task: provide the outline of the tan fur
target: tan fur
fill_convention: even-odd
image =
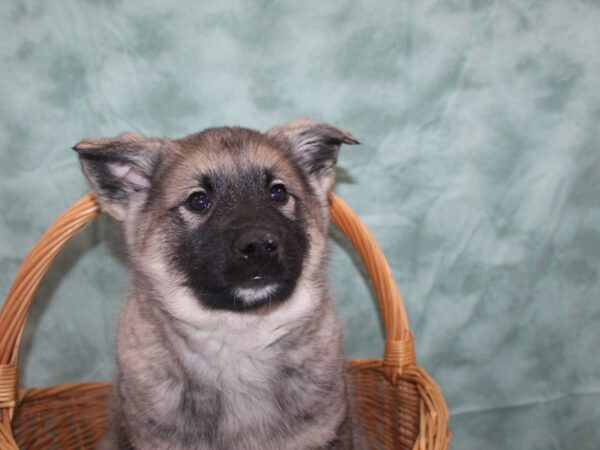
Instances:
[[[210,130],[175,141],[124,134],[112,139],[86,140],[74,147],[82,157],[83,169],[100,196],[102,207],[123,224],[129,253],[132,289],[120,317],[117,344],[117,373],[110,415],[111,421],[100,449],[126,448],[183,450],[194,449],[359,449],[365,444],[357,435],[348,399],[340,326],[334,311],[326,276],[327,216],[327,194],[333,182],[333,167],[340,143],[357,143],[347,131],[305,120],[261,134],[251,130],[222,128]],[[185,201],[199,186],[201,177],[233,179],[254,168],[274,173],[293,195],[280,211],[290,222],[300,221],[308,243],[295,288],[287,299],[246,311],[220,310],[204,305],[187,283],[187,275],[173,265],[172,254],[175,236],[207,226],[210,215],[197,214],[186,208]],[[236,193],[215,199],[215,211],[237,201]],[[106,164],[100,166],[96,157],[101,151]],[[324,156],[316,153],[323,145]]]

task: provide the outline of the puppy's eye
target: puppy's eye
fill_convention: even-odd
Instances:
[[[187,205],[190,210],[198,212],[202,212],[208,210],[211,205],[210,199],[206,193],[201,191],[192,193],[186,200]]]
[[[270,189],[269,194],[270,199],[278,203],[285,203],[288,198],[288,193],[284,185],[280,183],[277,183],[272,185]]]

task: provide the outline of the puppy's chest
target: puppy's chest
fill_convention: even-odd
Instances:
[[[315,427],[327,426],[331,420],[332,406],[337,402],[328,400],[329,393],[320,386],[311,381],[311,376],[299,369],[277,365],[260,370],[260,365],[251,364],[252,369],[245,373],[232,369],[221,377],[210,380],[199,378],[194,374],[187,374],[176,396],[171,397],[170,410],[164,417],[165,421],[153,430],[161,430],[160,435],[169,437],[171,448],[175,441],[181,449],[196,448],[226,449],[233,448],[285,448],[287,440],[295,441],[298,436]],[[247,366],[243,363],[236,365],[237,370]]]
[[[234,390],[236,386],[241,387],[246,391],[253,388],[259,389],[268,381],[277,376],[280,366],[289,359],[284,349],[259,335],[245,335],[239,336],[214,333],[197,332],[180,340],[176,350],[182,363],[182,369],[192,378],[208,384],[222,385]]]
[[[236,439],[242,435],[248,439],[253,436],[258,441],[267,441],[274,437],[269,434],[280,435],[285,429],[294,434],[294,428],[316,422],[319,415],[327,410],[325,404],[329,395],[336,394],[333,389],[334,381],[327,373],[319,372],[318,367],[307,365],[297,350],[287,353],[275,347],[252,351],[224,345],[213,348],[204,341],[202,354],[188,348],[184,352],[183,372],[170,381],[180,384],[176,395],[164,404],[170,404],[170,412],[165,416],[184,441],[202,440],[213,446],[218,440],[222,446],[227,447],[223,439]]]
[[[125,412],[133,427],[136,442],[157,442],[154,448],[185,449],[192,448],[233,449],[242,438],[249,448],[298,448],[288,442],[315,435],[315,429],[326,430],[327,437],[334,432],[344,407],[345,386],[343,361],[336,332],[322,332],[323,327],[298,327],[297,322],[292,329],[277,324],[262,328],[218,327],[196,329],[168,327],[159,335],[157,326],[141,329],[121,327],[121,375],[119,385]]]

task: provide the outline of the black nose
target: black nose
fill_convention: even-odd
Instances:
[[[244,231],[239,234],[235,240],[234,247],[237,256],[249,262],[265,262],[272,259],[277,259],[279,252],[279,245],[277,239],[272,233],[254,229]]]

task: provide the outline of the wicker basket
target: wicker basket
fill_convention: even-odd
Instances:
[[[69,239],[81,228],[99,214],[99,208],[92,194],[87,194],[63,214],[48,230],[26,257],[17,274],[0,315],[0,450],[29,449],[91,449],[101,435],[105,424],[105,407],[109,385],[103,382],[91,382],[67,384],[17,391],[17,362],[20,341],[30,305],[39,283],[57,255]],[[425,371],[416,365],[413,337],[409,327],[401,296],[392,277],[386,260],[369,232],[347,205],[335,195],[330,196],[331,217],[351,241],[362,257],[374,285],[386,333],[386,341],[383,359],[352,360],[347,367],[353,382],[359,416],[369,435],[372,449],[401,449],[440,450],[448,448],[450,437],[447,407],[438,387]]]

